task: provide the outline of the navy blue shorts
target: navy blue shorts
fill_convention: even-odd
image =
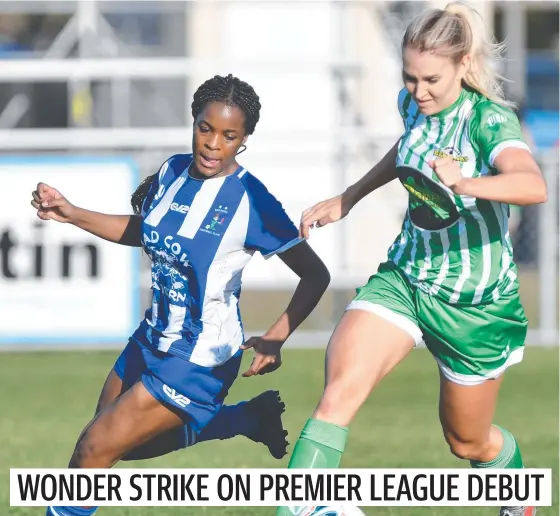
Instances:
[[[224,400],[239,371],[242,355],[241,349],[224,364],[214,367],[203,367],[167,353],[143,345],[131,338],[114,365],[114,371],[123,381],[127,389],[140,380],[153,397],[181,416],[194,432],[199,433],[213,418],[221,408]]]

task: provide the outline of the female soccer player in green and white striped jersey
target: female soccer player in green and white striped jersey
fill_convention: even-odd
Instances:
[[[542,174],[522,136],[519,122],[502,93],[492,63],[502,49],[487,38],[484,25],[477,12],[463,4],[454,2],[443,9],[426,10],[413,20],[402,39],[404,89],[398,94],[398,107],[404,123],[404,134],[386,156],[355,184],[339,196],[320,203],[303,213],[300,230],[307,239],[311,227],[321,227],[345,217],[359,200],[397,177],[409,193],[408,210],[400,233],[389,250],[387,259],[352,301],[331,338],[327,353],[326,387],[317,409],[307,422],[296,445],[290,463],[291,468],[338,467],[346,442],[347,428],[372,389],[423,339],[440,367],[440,421],[451,452],[477,468],[519,468],[523,465],[517,442],[509,431],[492,424],[503,373],[508,367],[521,361],[528,323],[519,299],[517,275],[508,230],[508,204],[525,205],[545,202],[547,194]],[[501,516],[533,516],[534,507],[502,507]],[[278,514],[290,514],[286,508],[279,508]]]

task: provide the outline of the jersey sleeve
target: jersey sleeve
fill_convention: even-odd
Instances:
[[[488,166],[493,167],[496,158],[502,150],[513,147],[531,150],[524,140],[519,120],[513,111],[507,108],[491,102],[482,102],[476,109],[470,123],[470,128],[471,138],[481,154],[483,160]]]
[[[258,250],[265,259],[285,251],[302,241],[299,237],[298,230],[283,208],[281,203],[271,194],[261,182],[252,176],[248,176],[246,180],[246,190],[249,201],[249,218],[245,246],[248,249]]]

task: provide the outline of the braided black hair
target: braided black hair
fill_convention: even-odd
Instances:
[[[261,107],[258,96],[249,84],[230,74],[225,77],[217,75],[203,83],[194,94],[194,98],[191,106],[193,119],[196,119],[204,109],[208,102],[220,102],[240,108],[245,113],[245,131],[247,135],[252,134],[259,119]]]
[[[133,210],[134,214],[139,215],[142,209],[142,206],[151,186],[153,179],[158,175],[157,173],[147,177],[137,188],[133,194],[131,198],[131,203]]]
[[[244,126],[246,135],[252,135],[259,120],[261,106],[258,95],[249,84],[230,74],[225,77],[217,75],[206,81],[195,92],[191,107],[192,115],[195,120],[205,108],[209,102],[221,102],[241,109],[245,116]],[[132,195],[131,204],[136,215],[140,214],[142,206],[153,180],[157,173],[146,178]]]

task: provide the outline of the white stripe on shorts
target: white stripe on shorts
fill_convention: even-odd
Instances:
[[[360,310],[364,310],[377,315],[383,318],[408,333],[412,338],[416,347],[423,342],[423,334],[419,327],[409,319],[403,315],[397,313],[382,305],[362,300],[356,300],[358,301],[353,301],[348,305],[347,310],[357,309]]]
[[[524,348],[520,347],[511,352],[506,362],[500,367],[492,371],[486,375],[469,375],[453,372],[450,368],[446,366],[436,357],[434,357],[444,377],[451,382],[465,386],[472,386],[479,385],[488,380],[496,379],[505,372],[505,370],[511,366],[521,362],[523,358]]]

